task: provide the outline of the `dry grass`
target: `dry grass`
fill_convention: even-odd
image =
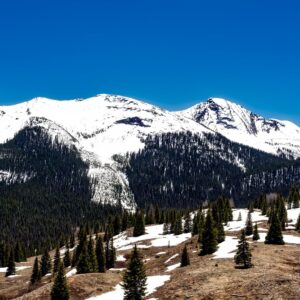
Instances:
[[[197,299],[202,300],[216,299],[220,300],[243,299],[292,300],[300,299],[300,247],[295,245],[286,245],[280,246],[251,243],[254,267],[248,270],[234,269],[233,259],[224,259],[214,260],[211,256],[201,257],[197,255],[199,250],[195,238],[188,243],[191,265],[187,267],[176,269],[170,273],[166,273],[166,260],[176,253],[180,253],[183,246],[152,248],[142,250],[143,257],[147,268],[147,275],[171,274],[171,279],[164,286],[147,298],[157,298],[161,300],[180,299]],[[28,283],[31,273],[31,268],[18,273],[23,276],[12,278],[6,278],[1,273],[0,284],[0,299],[49,299],[53,277],[44,278],[41,284],[32,288]],[[109,272],[102,274],[92,274],[76,275],[68,278],[71,294],[71,299],[83,299],[103,293],[110,290],[121,281],[122,272]],[[181,257],[177,257],[168,263],[169,266],[178,262]],[[128,257],[129,251],[124,251],[120,253]],[[28,265],[33,265],[33,257],[28,261]],[[124,263],[118,263],[117,267],[124,267]],[[163,250],[167,254],[156,255]]]

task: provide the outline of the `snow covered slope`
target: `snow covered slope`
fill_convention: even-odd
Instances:
[[[187,117],[194,120],[223,135],[232,141],[240,143],[262,151],[277,155],[284,155],[291,158],[300,158],[300,128],[294,124],[288,121],[281,121],[273,119],[267,119],[251,112],[239,105],[223,99],[217,98],[211,98],[206,102],[201,103],[178,113],[179,115]]]
[[[115,204],[119,201],[127,208],[134,206],[134,200],[129,190],[126,178],[111,157],[116,154],[124,154],[128,152],[136,152],[144,146],[143,140],[150,134],[169,132],[190,131],[195,133],[210,132],[210,130],[194,121],[140,101],[125,97],[102,94],[94,97],[83,100],[58,101],[44,98],[36,98],[30,101],[11,106],[0,106],[0,143],[13,138],[16,133],[26,126],[41,126],[54,138],[58,138],[62,143],[75,145],[80,152],[83,159],[90,164],[90,176],[94,186],[94,200],[98,202]]]
[[[49,119],[75,139],[74,142],[76,142],[85,150],[96,154],[102,162],[111,162],[111,156],[118,153],[123,154],[127,152],[133,152],[143,147],[142,139],[149,134],[184,131],[189,130],[193,132],[208,132],[209,130],[193,121],[149,104],[133,99],[120,96],[114,96],[102,94],[88,99],[82,100],[59,101],[42,98],[36,98],[27,102],[12,106],[0,107],[0,142],[10,139],[14,136],[14,134],[30,122],[32,118],[39,119],[41,125],[43,118],[47,123]]]
[[[144,147],[144,141],[148,135],[157,134],[189,131],[196,134],[211,133],[217,132],[232,140],[272,154],[284,154],[295,158],[300,156],[300,128],[290,122],[265,119],[250,112],[238,105],[222,99],[214,98],[181,112],[170,112],[150,104],[127,97],[102,94],[90,98],[64,101],[60,101],[43,98],[37,98],[20,104],[9,106],[0,106],[0,144],[12,138],[17,132],[27,126],[31,127],[38,126],[42,127],[53,137],[68,145],[75,145],[84,160],[90,163],[89,175],[94,186],[94,201],[114,204],[121,202],[123,206],[129,208],[134,206],[134,200],[129,188],[127,179],[120,167],[112,157],[116,154],[124,155],[128,152],[136,152]],[[5,179],[8,170],[0,170],[0,180]]]

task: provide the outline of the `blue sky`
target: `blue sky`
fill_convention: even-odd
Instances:
[[[300,6],[299,1],[282,1],[254,0],[250,1],[230,0],[225,1],[131,0],[63,0],[14,0],[0,2],[0,101],[1,105],[16,103],[39,96],[61,99],[87,97],[100,93],[122,94],[142,99],[169,109],[178,109],[185,108],[211,96],[224,97],[238,102],[246,107],[264,115],[292,120],[300,124]]]

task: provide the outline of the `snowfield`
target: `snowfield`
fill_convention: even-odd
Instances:
[[[170,275],[158,275],[156,276],[148,276],[147,279],[147,290],[146,294],[147,296],[151,294],[156,291],[159,287],[163,286],[166,282],[170,280]],[[89,298],[86,300],[123,300],[124,295],[124,291],[119,283],[114,289],[113,291],[108,292],[101,295]]]
[[[17,272],[23,270],[30,268],[32,267],[30,266],[18,266],[20,267],[16,267],[16,270]],[[0,268],[0,273],[6,273],[7,269],[5,266],[4,268]]]
[[[233,214],[233,221],[228,222],[224,228],[225,231],[238,231],[242,230],[245,226],[246,220],[247,220],[248,210],[246,209],[234,209],[232,210]],[[268,217],[263,215],[261,215],[261,212],[256,210],[252,214],[251,212],[251,216],[253,224],[257,222],[259,224],[260,222],[268,220]],[[242,218],[241,221],[237,221],[240,213]]]
[[[185,233],[180,235],[176,235],[172,234],[163,235],[163,225],[155,225],[151,226],[146,226],[146,234],[138,237],[128,237],[125,231],[114,238],[114,245],[119,251],[132,249],[136,243],[138,248],[162,247],[175,246],[180,244],[191,238],[191,233]],[[150,241],[151,245],[139,244],[144,241]]]
[[[238,243],[238,238],[236,237],[226,236],[224,241],[218,245],[218,249],[213,255],[213,259],[229,258],[233,258],[236,252]]]

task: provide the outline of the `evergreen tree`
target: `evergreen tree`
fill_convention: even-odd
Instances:
[[[248,242],[246,240],[245,230],[242,230],[241,235],[238,246],[237,252],[234,258],[235,263],[239,266],[240,264],[244,269],[252,267],[251,258],[252,256],[250,251]]]
[[[59,247],[57,247],[55,252],[53,266],[53,271],[55,274],[58,270],[60,259],[60,251]]]
[[[196,215],[195,215],[193,219],[192,230],[192,236],[194,236],[198,234],[199,232],[199,221],[200,213],[202,213],[198,211]]]
[[[72,250],[75,246],[75,236],[73,233],[70,238],[70,245],[69,245]]]
[[[51,260],[48,250],[46,249],[43,254],[41,258],[41,276],[45,276],[47,274],[51,272],[52,264],[51,265]]]
[[[278,217],[276,214],[274,214],[271,222],[270,227],[265,240],[265,244],[277,244],[281,245],[284,244],[283,238],[282,235],[281,228]]]
[[[163,235],[165,235],[169,234],[170,228],[169,223],[165,222],[163,225]]]
[[[124,300],[141,300],[145,298],[146,292],[146,284],[147,278],[145,272],[144,266],[142,260],[136,246],[136,244],[133,250],[125,273],[123,278],[123,282],[122,286],[124,290]]]
[[[174,226],[173,231],[174,235],[178,235],[182,234],[182,224],[181,215],[179,214],[177,214],[174,224]]]
[[[116,256],[116,251],[113,244],[113,239],[112,237],[110,241],[110,245],[109,252],[110,250],[109,261],[109,268],[114,268],[115,264]]]
[[[133,233],[133,236],[136,237],[140,236],[144,234],[145,234],[145,228],[144,215],[142,211],[139,211],[136,213],[135,222]]]
[[[83,247],[78,261],[77,268],[77,273],[80,274],[89,273],[91,268],[90,269],[89,258],[87,247],[86,241],[83,245]]]
[[[299,233],[300,231],[300,213],[299,216],[298,216],[295,228]]]
[[[89,260],[90,272],[97,272],[98,267],[97,260],[95,252],[94,243],[91,237],[91,235],[89,240],[88,247],[88,252]]]
[[[64,273],[64,269],[63,262],[62,264],[60,261],[58,270],[51,292],[51,300],[68,300],[70,297],[69,292],[69,288],[68,286],[66,277]]]
[[[187,246],[185,245],[182,252],[181,257],[181,267],[186,267],[184,266],[190,265],[189,255],[187,250]]]
[[[198,229],[198,243],[202,243],[202,239],[205,223],[205,217],[203,212],[201,212],[199,216]]]
[[[184,218],[184,233],[188,233],[192,231],[192,223],[190,215],[190,213],[186,213],[186,214]]]
[[[96,245],[96,254],[98,266],[98,272],[103,273],[106,271],[105,266],[106,265],[105,260],[105,255],[103,245],[102,237],[101,236],[97,238]]]
[[[223,225],[220,221],[217,225],[217,242],[220,243],[224,241],[225,239],[225,234]]]
[[[63,261],[64,267],[66,268],[70,266],[71,265],[71,261],[70,250],[68,246],[67,247]]]
[[[14,257],[14,253],[13,248],[10,252],[9,258],[8,260],[8,264],[6,272],[6,277],[13,275],[17,274],[16,273],[16,270]]]
[[[240,210],[239,213],[237,221],[242,221],[242,217],[241,212]]]
[[[110,269],[110,246],[109,248],[110,244],[108,239],[106,242],[105,251],[105,260],[106,266],[105,266],[107,270]]]
[[[254,227],[253,234],[253,239],[252,237],[253,241],[256,241],[260,239],[260,235],[259,237],[257,222]]]
[[[253,228],[252,219],[250,211],[248,213],[245,229],[245,235],[248,236],[253,234]]]
[[[262,215],[266,215],[267,214],[268,204],[266,199],[266,195],[264,195],[262,201],[261,205]]]
[[[19,242],[18,241],[15,247],[15,262],[21,262],[22,258],[23,260],[24,254],[22,254],[22,250]]]
[[[39,264],[38,257],[36,257],[34,261],[33,269],[30,282],[31,282],[32,285],[39,281],[40,281],[41,277],[41,273],[39,269]]]
[[[217,249],[217,233],[215,228],[213,220],[210,209],[209,211],[208,209],[206,218],[203,232],[202,237],[202,249],[200,253],[198,254],[203,255],[210,254],[214,253]]]

